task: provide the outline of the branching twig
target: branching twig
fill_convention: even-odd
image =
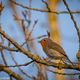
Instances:
[[[56,74],[63,75],[71,75],[69,76],[74,75],[80,75],[80,73],[62,73],[51,70],[48,69],[48,71],[49,71]]]
[[[35,20],[34,24],[33,25],[32,29],[29,34],[27,39],[28,41],[34,29],[36,24],[37,24],[38,20]]]
[[[7,49],[6,50],[15,52],[19,52],[19,50],[17,49],[8,47],[1,44],[0,43],[0,47],[3,49]],[[42,37],[46,37],[48,35],[41,35],[43,36],[39,36],[28,40],[29,41],[31,41],[42,38]],[[20,45],[22,46],[27,43],[25,42],[24,42]]]
[[[4,63],[7,67],[7,62],[4,55],[3,50],[1,50],[1,55]]]
[[[19,67],[17,68],[27,77],[32,79],[32,77],[31,77]],[[12,52],[10,52],[11,54],[12,59],[16,65],[17,67],[18,64],[14,58]],[[29,62],[29,64],[28,62],[26,66],[30,64],[31,63],[33,62]]]
[[[17,80],[23,80],[23,78],[16,73],[12,71],[12,70],[8,68],[3,66],[3,65],[0,64],[0,71],[3,71],[15,78]]]
[[[0,43],[0,47],[3,49],[7,49],[5,50],[11,51],[18,52],[19,50],[12,48],[5,46],[1,44]]]
[[[41,35],[43,36],[39,36],[28,40],[29,41],[31,41],[42,38],[42,37],[46,37],[48,35]],[[25,43],[26,45],[26,42],[22,42],[24,43],[20,45],[23,46]]]
[[[45,60],[40,59],[39,56],[31,54],[31,52],[27,51],[23,48],[16,42],[5,33],[4,31],[0,30],[0,34],[2,35],[8,40],[19,50],[25,55],[32,59],[34,61],[38,63],[40,63],[48,66],[52,66],[58,68],[58,66],[59,64],[54,62],[53,63],[49,62],[51,63],[45,61]],[[62,69],[68,69],[79,70],[80,72],[80,67],[78,65],[74,65],[74,68],[72,65],[66,64],[60,64],[60,65]]]
[[[31,21],[31,10],[29,10],[29,15],[28,18],[29,16],[29,21]],[[31,9],[32,5],[32,0],[29,0],[29,6]]]
[[[8,65],[4,67],[17,67],[26,66],[34,62],[35,61],[31,61],[23,64],[13,65]]]
[[[77,32],[77,34],[79,38],[79,50],[80,48],[80,33],[76,22],[69,8],[67,2],[66,4],[66,0],[63,0],[64,3],[69,13],[72,20],[74,24],[74,26]]]
[[[41,1],[46,5],[46,9],[47,8],[49,12],[51,11],[47,2],[43,0]]]
[[[9,34],[8,36],[4,31],[1,30],[3,29],[0,29],[0,33],[2,37],[6,38],[10,43],[11,44],[13,44],[16,49],[14,48],[10,48],[10,46],[7,46],[7,47],[1,44],[0,45],[2,56],[3,60],[5,64],[5,65],[0,64],[0,71],[3,71],[9,74],[10,77],[13,77],[17,79],[18,80],[24,80],[20,77],[22,76],[20,76],[8,68],[11,67],[18,67],[18,68],[23,74],[32,79],[34,77],[29,76],[25,71],[22,71],[24,70],[19,67],[24,66],[26,66],[32,63],[33,62],[41,63],[39,64],[42,65],[42,64],[47,66],[51,66],[57,68],[59,67],[59,64],[54,62],[49,62],[45,60],[42,60],[39,56],[34,54],[33,56],[33,54],[22,47],[25,43],[27,44],[27,41],[30,41],[41,38],[45,36],[47,35],[45,35],[34,38],[31,39],[30,37],[34,29],[37,22],[37,19],[35,22],[32,28],[32,29],[28,35],[28,36],[27,38],[26,28],[24,24],[24,22],[26,20],[28,21],[25,16],[26,14],[23,13],[24,17],[25,17],[25,20],[24,19],[17,19],[16,16],[14,16],[16,20],[22,21],[22,27],[25,35],[26,41],[26,42],[22,44],[23,45],[20,45],[10,37],[9,38]],[[61,11],[59,12],[55,11],[51,11],[47,2],[43,0],[41,1],[46,5],[47,9],[47,10],[40,9],[34,8],[31,7],[31,1],[33,0],[30,0],[30,4],[28,8],[28,6],[25,6],[19,3],[14,1],[15,0],[9,0],[16,5],[20,6],[20,7],[28,9],[30,13],[28,14],[30,14],[29,17],[30,18],[29,21],[31,21],[31,13],[30,11],[32,10],[42,12],[58,14],[70,14],[70,16],[74,24],[75,29],[76,28],[79,39],[79,50],[80,48],[80,35],[78,27],[75,20],[74,19],[73,15],[71,14],[77,14],[79,13],[80,15],[80,11],[70,11],[70,10],[67,3],[66,4],[66,0],[63,0],[64,3],[68,11]],[[12,55],[12,58],[15,63],[15,65],[7,65],[6,60],[4,56],[2,50],[5,49],[9,51],[14,51],[18,52],[19,51],[23,53],[23,54],[27,56],[31,59],[33,60],[29,62],[24,64],[18,64]],[[62,69],[71,69],[80,71],[80,66],[76,64],[75,63],[73,67],[71,64],[69,64],[61,63],[60,66]],[[56,74],[65,75],[80,75],[80,73],[61,73],[50,70],[47,70]],[[31,24],[27,25],[30,26],[30,25]],[[50,36],[49,34],[48,36]]]
[[[12,0],[9,0],[12,2],[16,5],[21,6],[19,7],[25,8],[31,10],[42,12],[48,12],[56,14],[69,14],[69,12],[65,11],[55,12],[57,11],[51,11],[39,9],[35,8],[31,8],[27,6],[25,6]],[[80,14],[80,11],[73,11],[70,13],[75,14]]]

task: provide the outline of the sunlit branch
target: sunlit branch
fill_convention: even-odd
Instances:
[[[58,68],[59,66],[59,64],[57,63],[53,63],[49,62],[51,63],[45,61],[45,60],[40,59],[40,57],[36,55],[31,54],[31,52],[27,51],[23,48],[16,42],[5,33],[4,31],[0,30],[0,34],[1,34],[8,40],[19,50],[25,55],[27,56],[36,62],[39,63],[49,66],[52,66]],[[80,67],[77,65],[76,65],[73,67],[72,65],[66,64],[68,65],[64,64],[60,64],[61,68],[66,69],[80,70]]]
[[[23,80],[23,78],[16,73],[14,72],[10,69],[1,64],[0,65],[0,71],[2,71],[8,74],[13,77],[17,80]]]
[[[12,52],[10,52],[12,60],[13,60],[19,70],[27,77],[32,79],[32,77],[31,77],[24,71],[22,70],[24,69],[21,69],[14,57]],[[27,65],[31,64],[33,61],[28,62],[27,64],[23,64],[26,65],[27,68]],[[9,65],[9,67],[10,67],[10,66]]]
[[[0,43],[0,48],[5,49],[9,51],[19,52],[17,51],[19,50],[12,48],[8,47],[1,44]]]
[[[70,73],[64,73],[58,72],[51,70],[48,69],[48,71],[49,71],[55,74],[64,75],[71,75],[69,76],[74,75],[80,75],[80,73],[74,73],[76,72],[72,73],[74,72]]]

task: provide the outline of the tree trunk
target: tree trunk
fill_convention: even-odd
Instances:
[[[60,36],[59,32],[58,27],[57,15],[52,13],[48,13],[48,20],[50,28],[51,39],[53,39],[56,43],[60,44]],[[48,0],[49,7],[51,10],[52,11],[56,11],[57,7],[58,4],[60,0]],[[55,74],[55,80],[65,80],[65,77],[62,75]],[[55,71],[60,72],[64,72],[64,70],[55,69]]]

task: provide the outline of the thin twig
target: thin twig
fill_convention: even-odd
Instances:
[[[17,68],[27,77],[32,79],[32,77],[31,77],[19,67]],[[12,59],[17,66],[18,64],[15,59],[12,53],[13,52],[10,52]]]
[[[64,3],[69,13],[72,20],[74,24],[75,29],[76,29],[79,40],[79,50],[80,48],[80,34],[79,29],[75,20],[70,10],[66,1],[67,0],[63,0]]]
[[[43,36],[39,36],[28,40],[29,41],[31,41],[42,38],[42,37],[46,37],[48,35],[41,35]],[[20,45],[22,46],[27,43],[25,42],[24,42]]]
[[[1,50],[1,54],[3,61],[5,65],[6,66],[7,66],[7,62],[4,55],[3,50]]]
[[[17,67],[26,66],[34,62],[35,61],[31,61],[23,64],[13,65],[8,65],[4,67]]]
[[[59,14],[69,14],[69,12],[65,11],[55,12],[57,11],[51,11],[39,9],[35,8],[31,8],[27,6],[25,6],[12,0],[9,0],[12,2],[16,5],[21,6],[19,7],[25,8],[31,10],[42,12],[48,12],[53,13],[58,15]],[[75,14],[80,14],[80,11],[73,11],[70,13]]]
[[[19,50],[12,48],[5,46],[1,44],[0,43],[0,47],[3,49],[7,49],[5,50],[11,51],[18,52]]]
[[[20,53],[21,52],[25,55],[32,59],[33,60],[38,63],[40,63],[44,65],[51,66],[58,68],[59,66],[58,67],[59,64],[54,62],[53,63],[49,62],[51,63],[44,61],[46,60],[42,60],[39,56],[35,55],[34,55],[30,52],[26,50],[22,47],[15,41],[4,32],[5,31],[0,30],[0,34],[4,36],[4,38],[5,38],[11,42],[19,51],[20,49]],[[60,63],[61,68],[66,69],[71,69],[80,71],[80,66],[76,65],[73,67],[72,65],[68,64],[61,64]]]
[[[5,46],[1,44],[0,43],[0,47],[3,49],[7,49],[6,50],[15,52],[19,52],[19,50],[17,49],[12,48]],[[48,35],[41,35],[43,36],[39,36],[28,40],[29,41],[31,41],[42,38],[42,37],[46,37]],[[22,43],[21,45],[22,47],[25,43],[26,45],[26,41]]]
[[[32,29],[29,34],[27,40],[29,39],[34,29],[36,24],[37,24],[38,20],[35,20],[35,21],[33,25]]]
[[[14,72],[10,69],[1,64],[0,65],[0,71],[2,71],[10,75],[17,80],[23,80],[23,78],[21,76]]]
[[[31,21],[31,10],[29,10],[29,17],[28,15],[29,19],[28,17],[29,21]],[[32,5],[32,0],[29,0],[29,6],[31,9]]]
[[[46,5],[46,9],[47,8],[49,12],[51,11],[47,2],[43,0],[41,1]]]
[[[63,75],[71,75],[69,76],[74,75],[80,75],[80,73],[62,73],[51,70],[48,69],[48,71],[49,71],[56,74]]]
[[[26,32],[26,28],[24,24],[24,21],[22,21],[22,28],[25,36],[25,42],[26,42],[26,44],[28,51],[30,51],[30,48],[27,42],[27,36],[29,35],[25,33],[28,33],[28,30],[27,30],[27,32]],[[28,29],[28,28],[27,28]]]
[[[30,41],[38,39],[45,37],[47,37],[47,35],[43,35],[41,36],[40,36],[33,38],[28,41]]]

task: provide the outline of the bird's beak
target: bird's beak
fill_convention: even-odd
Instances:
[[[41,43],[41,41],[38,41],[38,43]]]

